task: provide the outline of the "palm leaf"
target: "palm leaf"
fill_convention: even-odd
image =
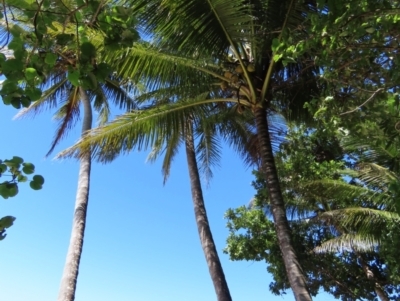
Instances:
[[[314,197],[318,198],[322,198],[343,200],[351,200],[352,203],[356,202],[361,205],[365,203],[372,204],[378,206],[387,205],[390,198],[387,194],[383,194],[378,191],[375,191],[362,186],[349,184],[341,180],[334,180],[326,179],[308,183],[303,186],[307,189],[307,194]]]
[[[70,90],[69,96],[64,105],[60,108],[56,114],[61,120],[59,125],[57,129],[52,143],[50,149],[46,155],[47,156],[53,151],[56,146],[60,141],[68,132],[68,131],[74,127],[76,121],[79,116],[79,111],[80,113],[79,106],[80,102],[79,91],[77,87],[75,87]]]
[[[34,102],[27,108],[25,108],[19,111],[14,118],[20,118],[29,116],[34,117],[39,113],[40,113],[44,110],[51,109],[57,107],[59,101],[69,96],[64,92],[71,88],[69,83],[65,76],[62,79],[62,77],[53,85],[42,93],[42,95],[40,99]]]
[[[162,49],[149,45],[137,44],[133,47],[123,52],[113,52],[104,57],[105,61],[111,64],[117,71],[120,77],[130,79],[136,82],[141,82],[146,81],[147,91],[153,91],[167,86],[172,87],[191,84],[195,88],[194,83],[199,84],[203,87],[205,83],[211,83],[210,75],[221,80],[228,80],[218,73],[219,67],[214,65],[214,62],[207,60],[207,61],[188,58],[184,56],[164,51]]]
[[[374,250],[380,242],[373,236],[368,236],[356,234],[343,234],[338,237],[334,238],[323,243],[319,246],[314,249],[314,252],[319,253],[326,253],[330,252],[331,253],[349,251],[369,252]]]
[[[250,7],[240,0],[225,1],[223,0],[207,0],[185,1],[181,0],[145,1],[136,1],[137,8],[141,9],[140,20],[145,27],[147,33],[155,34],[154,40],[158,41],[164,47],[173,47],[181,51],[185,49],[185,52],[192,54],[198,51],[206,51],[208,55],[212,55],[217,56],[222,53],[226,53],[231,45],[228,40],[239,41],[249,34],[251,27],[251,14],[249,12]]]
[[[218,137],[215,124],[208,122],[210,117],[200,120],[200,124],[196,126],[197,135],[195,135],[195,141],[198,139],[196,150],[197,155],[199,164],[199,171],[206,176],[205,178],[207,185],[213,176],[212,166],[216,166],[220,160],[220,155],[222,151],[220,143]]]
[[[334,223],[340,224],[341,227],[350,231],[355,231],[361,235],[374,235],[378,237],[382,236],[382,232],[389,223],[395,223],[400,221],[400,217],[397,213],[369,208],[353,207],[325,212],[319,215],[317,218],[331,224]]]
[[[60,156],[79,156],[80,150],[85,151],[92,149],[93,156],[98,160],[102,162],[108,162],[114,158],[115,154],[121,154],[129,152],[134,148],[141,149],[145,149],[157,144],[163,136],[162,141],[168,141],[172,132],[184,132],[185,122],[189,116],[195,116],[199,118],[206,115],[203,105],[207,106],[208,104],[216,102],[226,102],[226,99],[212,99],[199,102],[198,99],[188,99],[188,100],[165,104],[133,111],[120,116],[108,124],[92,130],[84,139],[80,141],[74,146],[61,153]]]

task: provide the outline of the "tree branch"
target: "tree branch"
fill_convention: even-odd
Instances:
[[[375,97],[377,93],[378,93],[385,89],[384,88],[380,88],[374,92],[364,103],[354,109],[340,114],[340,116],[347,114],[348,114],[352,113],[356,111],[365,105]]]

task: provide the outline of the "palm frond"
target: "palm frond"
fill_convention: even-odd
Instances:
[[[137,109],[136,103],[126,90],[122,87],[118,81],[107,78],[104,83],[99,84],[95,90],[89,91],[92,99],[93,97],[93,108],[100,113],[98,119],[101,126],[109,121],[110,109],[110,102],[114,103],[121,109],[125,109],[127,112],[133,109]]]
[[[101,87],[97,87],[97,88],[93,93],[93,109],[98,112],[99,112],[98,120],[98,124],[100,125],[104,125],[105,124],[109,121],[109,117],[111,112],[107,96],[105,95],[105,91]]]
[[[151,45],[136,44],[134,47],[122,52],[117,51],[108,53],[104,59],[116,69],[119,75],[123,78],[131,79],[135,82],[141,82],[145,81],[147,86],[147,91],[153,91],[167,86],[171,87],[191,84],[195,89],[195,84],[202,84],[203,80],[209,84],[210,80],[209,74],[222,80],[226,80],[223,76],[218,73],[219,67],[214,65],[214,62],[210,61],[198,60],[185,57],[181,55],[170,53]]]
[[[70,92],[69,96],[64,105],[60,108],[56,114],[61,120],[55,135],[52,143],[50,149],[46,155],[47,156],[53,151],[56,146],[60,141],[68,132],[68,130],[72,129],[76,122],[80,112],[79,108],[80,100],[78,88],[74,87]]]
[[[213,176],[212,167],[217,165],[220,160],[220,155],[222,151],[217,134],[215,124],[211,124],[206,121],[210,120],[208,118],[200,121],[200,123],[196,128],[198,139],[196,149],[196,153],[198,158],[199,166],[199,170],[205,177],[207,185]]]
[[[329,199],[333,199],[350,200],[354,203],[356,202],[361,205],[364,202],[368,202],[371,204],[381,205],[386,204],[388,200],[388,196],[380,193],[380,192],[371,190],[366,187],[361,186],[357,185],[352,185],[341,180],[335,180],[325,179],[311,182],[303,185],[307,190],[307,194],[314,197],[318,198],[325,197]]]
[[[105,96],[106,100],[112,102],[121,109],[128,111],[138,108],[135,101],[133,98],[134,95],[130,95],[124,87],[122,87],[119,79],[106,78],[104,84],[101,85],[101,87]],[[131,89],[131,93],[136,93],[138,89]]]
[[[350,152],[354,152],[360,155],[360,161],[365,162],[372,162],[396,172],[400,171],[400,149],[399,147],[400,143],[396,136],[393,140],[393,137],[389,138],[378,126],[371,129],[367,139],[360,139],[353,136],[355,135],[347,136],[343,141],[343,147]]]
[[[240,0],[225,1],[217,0],[186,1],[180,0],[146,1],[142,0],[135,3],[141,12],[140,17],[140,22],[145,25],[145,30],[149,33],[155,34],[154,39],[164,47],[173,47],[181,51],[185,50],[189,53],[193,54],[197,51],[206,51],[209,56],[211,54],[216,55],[227,52],[229,46],[228,37],[234,41],[239,41],[250,33],[252,14],[248,12],[251,8],[247,4]]]
[[[388,185],[394,181],[398,181],[398,177],[392,172],[387,168],[386,168],[374,163],[359,163],[356,168],[358,173],[358,178],[367,185],[375,187],[378,187],[383,190],[387,190]]]
[[[175,156],[177,155],[179,146],[181,145],[183,132],[174,132],[169,135],[168,140],[163,139],[166,137],[159,136],[157,140],[153,145],[150,153],[147,158],[147,161],[153,162],[157,160],[160,156],[164,154],[164,157],[162,167],[162,173],[164,177],[163,184],[165,184],[168,179],[170,175],[170,171],[172,162]]]
[[[59,80],[59,81],[43,92],[43,93],[40,99],[34,102],[27,108],[25,108],[19,111],[14,118],[30,117],[34,117],[40,113],[44,110],[56,108],[60,99],[64,99],[68,96],[65,91],[69,90],[71,86],[65,76]]]
[[[163,141],[168,141],[172,132],[184,132],[184,126],[186,121],[189,116],[196,116],[199,118],[206,115],[203,106],[215,102],[226,102],[226,99],[215,99],[205,100],[201,102],[197,99],[188,99],[188,100],[164,104],[146,109],[138,110],[134,110],[118,117],[113,121],[108,124],[92,130],[85,138],[72,147],[63,152],[58,156],[67,157],[79,157],[79,154],[91,148],[94,157],[101,162],[109,162],[110,158],[114,158],[117,153],[121,154],[129,152],[134,148],[140,149],[146,149],[158,143],[161,136]]]
[[[350,252],[354,251],[363,252],[369,252],[374,250],[380,242],[373,236],[368,236],[356,234],[343,234],[338,237],[334,238],[323,243],[319,246],[314,249],[314,252],[319,253],[331,253],[348,251]]]
[[[400,222],[400,216],[396,213],[387,211],[368,208],[356,207],[348,208],[324,212],[318,216],[318,220],[322,220],[330,224],[336,224],[340,225],[340,228],[345,229],[350,232],[356,231],[359,235],[373,236],[378,238],[382,236],[382,232],[385,230],[387,225]]]
[[[163,180],[164,185],[168,179],[170,175],[171,167],[173,160],[178,153],[179,146],[181,145],[182,139],[182,132],[173,132],[169,137],[168,141],[165,142],[164,156],[163,160],[162,169],[162,173],[164,177]]]

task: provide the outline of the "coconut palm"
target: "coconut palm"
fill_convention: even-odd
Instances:
[[[145,78],[153,89],[164,87],[178,87],[190,83],[194,86],[200,83],[205,76],[210,76],[219,82],[222,91],[226,91],[226,95],[213,102],[232,102],[251,113],[255,122],[263,168],[268,184],[273,215],[281,249],[290,283],[297,300],[311,300],[305,282],[303,273],[291,243],[290,232],[273,156],[267,121],[267,109],[294,114],[296,108],[302,108],[302,104],[311,98],[312,93],[317,93],[314,79],[317,72],[306,58],[301,62],[291,63],[274,62],[272,47],[276,47],[285,32],[291,31],[294,39],[300,38],[303,33],[298,27],[307,11],[313,8],[311,4],[303,6],[295,1],[255,1],[245,2],[240,0],[230,1],[224,0],[160,1],[134,1],[133,6],[141,13],[140,17],[145,31],[152,35],[154,42],[147,47],[135,47],[124,53],[110,53],[107,59],[119,63],[116,67],[120,76],[135,80]]]
[[[250,152],[255,146],[253,130],[254,126],[249,123],[245,116],[236,114],[237,107],[233,106],[219,114],[220,107],[212,103],[213,93],[206,92],[196,97],[178,101],[164,100],[151,105],[145,105],[141,109],[132,111],[130,115],[122,115],[110,123],[94,130],[77,146],[73,147],[72,152],[79,147],[85,148],[85,144],[91,148],[94,157],[101,161],[106,162],[114,159],[115,155],[130,151],[134,148],[154,148],[148,158],[152,161],[164,153],[163,168],[164,180],[168,178],[172,160],[177,153],[180,145],[184,144],[187,158],[195,216],[200,240],[218,300],[232,300],[212,235],[207,216],[201,185],[199,168],[209,179],[212,175],[211,167],[219,158],[219,137],[233,144],[237,151],[245,157],[248,163],[253,163],[258,160]],[[139,99],[153,98],[160,95],[161,91],[157,93],[153,91],[145,95],[141,95]],[[209,102],[199,106],[197,102],[206,97]],[[196,147],[195,140],[199,142]],[[188,91],[193,94],[193,89]]]
[[[23,114],[35,113],[46,105],[50,107],[61,105],[61,107],[56,114],[56,118],[61,119],[56,135],[49,152],[53,150],[55,146],[60,140],[74,125],[79,115],[80,111],[79,106],[83,105],[82,136],[92,128],[93,109],[101,113],[99,117],[105,119],[109,112],[109,100],[117,103],[120,101],[128,109],[132,108],[132,103],[126,93],[120,88],[113,84],[108,86],[104,85],[96,91],[91,91],[85,90],[81,87],[74,87],[71,83],[64,79],[60,78],[60,81],[56,83],[44,92],[44,96],[27,109],[23,110]],[[78,183],[70,242],[61,283],[58,300],[74,300],[80,260],[84,238],[84,233],[86,222],[86,217],[89,195],[91,160],[91,153],[86,153],[81,156],[79,170]]]
[[[80,114],[80,106],[83,106],[83,113],[81,137],[92,128],[93,110],[99,112],[99,123],[102,124],[108,121],[111,103],[127,110],[134,108],[134,103],[128,94],[121,86],[117,78],[109,76],[100,80],[94,76],[94,72],[104,72],[105,66],[94,63],[93,70],[86,75],[81,76],[80,83],[72,74],[77,71],[75,67],[76,58],[84,55],[83,44],[79,45],[75,40],[77,47],[61,48],[56,48],[55,53],[57,59],[52,71],[44,76],[44,80],[41,85],[43,92],[41,98],[34,102],[30,106],[19,113],[18,117],[38,114],[44,109],[58,108],[54,117],[60,121],[48,154],[52,152],[61,139],[67,135],[69,130],[73,128]],[[89,194],[91,163],[91,155],[90,152],[81,155],[77,190],[71,236],[58,298],[59,301],[74,301],[78,275],[79,265],[82,252]],[[92,41],[101,41],[101,35],[91,30]],[[89,44],[89,48],[94,48],[93,44]]]
[[[75,87],[64,78],[60,82],[56,83],[44,92],[44,97],[36,102],[26,110],[23,111],[23,115],[32,113],[47,105],[51,107],[61,104],[61,107],[56,114],[57,118],[61,119],[56,135],[51,147],[50,152],[61,139],[73,127],[80,112],[80,104],[83,107],[82,136],[92,128],[93,108],[100,113],[99,117],[105,119],[109,112],[109,100],[119,103],[119,101],[128,109],[132,108],[132,103],[126,93],[115,84],[109,85],[105,84],[96,91],[91,91],[85,90],[81,87]],[[78,183],[70,242],[61,283],[58,300],[74,300],[80,260],[84,238],[84,233],[86,222],[86,217],[89,195],[91,160],[91,153],[86,153],[81,156],[79,170]]]

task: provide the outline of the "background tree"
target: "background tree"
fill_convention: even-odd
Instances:
[[[281,146],[281,150],[277,155],[280,175],[295,243],[300,259],[307,274],[307,282],[313,295],[322,289],[344,300],[353,300],[357,298],[371,299],[378,295],[381,300],[397,300],[400,286],[392,271],[398,266],[392,264],[392,255],[387,254],[386,237],[388,242],[398,240],[390,234],[396,221],[395,215],[387,213],[388,204],[393,204],[378,190],[367,192],[365,185],[357,185],[354,179],[342,178],[341,174],[350,174],[343,169],[346,165],[350,168],[361,165],[349,159],[350,151],[344,152],[334,132],[326,131],[330,127],[325,127],[321,130],[308,130],[302,126],[295,131],[289,132],[288,141]],[[265,260],[268,265],[268,271],[274,275],[274,282],[269,286],[275,294],[287,289],[287,280],[281,270],[281,263],[274,243],[275,237],[271,231],[270,210],[267,195],[265,180],[259,175],[258,180],[254,183],[258,193],[250,208],[243,207],[227,211],[228,227],[231,232],[226,250],[233,260]],[[366,180],[361,169],[352,175]],[[374,238],[373,242],[381,241],[381,246],[371,245],[371,234]],[[377,182],[383,182],[382,178],[375,178]]]

